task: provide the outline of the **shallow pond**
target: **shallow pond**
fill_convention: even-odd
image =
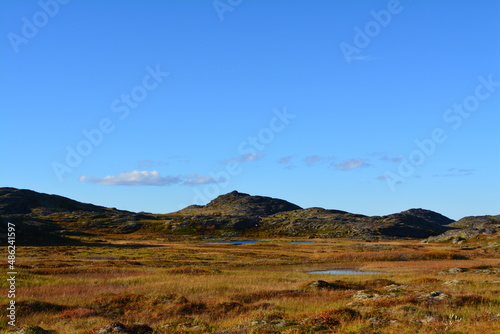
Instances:
[[[231,244],[237,246],[243,246],[250,245],[261,242],[270,242],[272,241],[258,240],[205,240],[204,243],[216,243]],[[305,241],[290,241],[290,243],[301,244],[312,244],[315,242]]]
[[[254,244],[259,242],[263,242],[263,240],[219,240],[210,240],[208,241],[203,241],[201,242],[208,243],[216,243],[231,244],[237,246],[244,246]]]
[[[324,270],[322,271],[317,271],[307,272],[310,274],[322,274],[341,275],[371,275],[382,274],[378,272],[368,272],[352,270]]]

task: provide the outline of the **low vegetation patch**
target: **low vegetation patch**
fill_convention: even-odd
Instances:
[[[468,245],[467,249],[455,244],[425,244],[409,240],[386,241],[382,243],[320,239],[311,244],[294,244],[284,240],[243,247],[223,244],[143,239],[130,235],[128,240],[107,238],[109,244],[90,246],[21,247],[17,258],[24,278],[17,283],[19,333],[85,334],[94,333],[162,333],[225,334],[284,333],[289,334],[332,333],[347,334],[456,333],[479,334],[500,324],[500,297],[498,293],[497,262],[490,251],[481,252],[481,246]],[[374,275],[349,275],[309,274],[310,270],[352,268],[381,273]],[[5,295],[0,297],[4,307],[7,301]],[[7,328],[0,328],[0,333],[8,333]],[[7,282],[0,282],[4,290]]]

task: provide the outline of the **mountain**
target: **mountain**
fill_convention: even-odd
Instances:
[[[142,234],[146,237],[173,236],[195,236],[204,235],[218,237],[267,237],[298,236],[315,238],[353,237],[373,240],[388,238],[425,238],[441,234],[453,228],[453,220],[433,211],[418,209],[413,209],[385,216],[368,216],[337,210],[329,210],[321,208],[302,208],[285,200],[262,196],[255,196],[235,191],[220,196],[203,206],[193,205],[176,212],[165,214],[136,213],[79,202],[61,196],[39,193],[34,191],[11,188],[0,188],[0,220],[4,223],[0,228],[0,234],[6,234],[5,222],[16,222],[19,232],[19,243],[34,245],[41,244],[62,244],[71,242],[88,241],[95,237],[106,235],[133,233]]]

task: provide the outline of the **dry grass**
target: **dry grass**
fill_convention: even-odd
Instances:
[[[471,247],[464,249],[457,245],[420,244],[414,241],[397,241],[382,243],[363,243],[346,240],[318,240],[313,244],[294,244],[282,240],[241,247],[185,241],[169,242],[154,240],[141,240],[136,236],[128,240],[113,240],[109,245],[57,247],[21,247],[18,252],[19,275],[17,285],[18,327],[36,325],[62,333],[84,333],[113,321],[119,321],[128,325],[140,323],[153,327],[157,333],[424,333],[490,333],[500,325],[500,286],[495,275],[484,272],[469,271],[452,274],[437,274],[443,270],[458,267],[488,270],[499,266],[495,252]],[[382,273],[376,276],[308,274],[308,271],[339,268],[370,270]],[[311,285],[314,280],[325,280],[327,284]],[[2,325],[0,332],[7,333],[7,325]],[[6,323],[5,314],[1,314],[2,324]],[[436,290],[442,294],[431,297]],[[7,303],[5,294],[0,302]]]

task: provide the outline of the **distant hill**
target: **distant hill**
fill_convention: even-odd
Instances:
[[[273,237],[296,236],[315,238],[324,238],[347,237],[374,240],[392,238],[425,238],[440,235],[448,231],[477,224],[494,224],[499,221],[497,216],[468,217],[456,222],[438,213],[422,209],[413,209],[384,216],[368,216],[337,210],[329,210],[321,208],[302,208],[285,200],[262,196],[254,196],[235,191],[220,196],[203,206],[193,205],[176,212],[165,214],[136,213],[83,203],[59,196],[40,193],[34,191],[11,188],[0,188],[0,219],[3,223],[0,229],[0,235],[4,235],[6,222],[15,222],[19,228],[19,243],[36,245],[41,244],[64,244],[106,235],[133,233],[140,233],[152,237],[172,236],[255,237]]]
[[[41,193],[30,190],[11,188],[0,188],[0,240],[0,244],[6,244],[6,222],[16,223],[16,241],[18,245],[57,245],[77,242],[67,236],[74,236],[91,235],[95,232],[116,233],[128,233],[136,231],[142,227],[138,220],[146,218],[156,218],[140,214],[83,203],[60,196]]]
[[[365,239],[394,238],[400,237],[423,238],[445,232],[448,228],[443,225],[454,221],[430,210],[414,209],[400,213],[384,216],[367,216],[336,210],[327,210],[319,208],[312,208],[278,214],[263,219],[262,229],[277,235],[303,236],[327,238],[338,237],[360,237]]]
[[[465,217],[455,222],[450,224],[450,226],[461,228],[500,228],[500,215],[493,216],[489,215],[483,216],[473,216]]]
[[[51,195],[40,193],[30,190],[11,188],[0,188],[0,214],[29,214],[34,213],[42,215],[46,214],[50,214],[58,212],[83,211],[102,212],[108,210],[105,208],[90,204],[86,204],[57,195]]]
[[[437,236],[429,237],[425,242],[446,242],[461,243],[468,240],[482,236],[486,236],[490,238],[498,240],[498,235],[500,232],[500,215],[492,216],[489,215],[485,216],[473,216],[465,217],[448,225],[451,229]]]
[[[284,200],[260,196],[254,196],[236,191],[232,191],[232,192],[219,196],[204,206],[190,206],[178,212],[182,214],[205,215],[211,215],[215,214],[222,215],[262,217],[271,215],[276,213],[294,210],[299,210],[302,208]]]

